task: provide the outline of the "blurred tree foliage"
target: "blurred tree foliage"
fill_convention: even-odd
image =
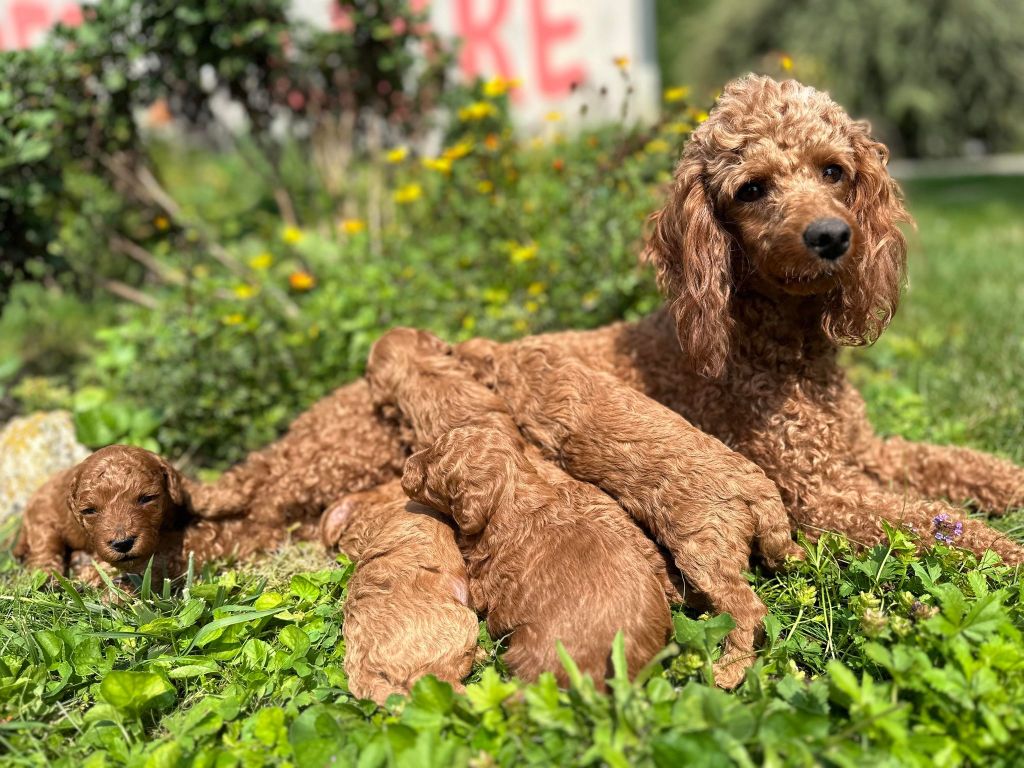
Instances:
[[[334,5],[334,29],[318,30],[287,18],[288,0],[105,0],[83,8],[85,22],[77,28],[58,27],[39,48],[0,54],[0,247],[0,303],[15,279],[62,277],[82,293],[105,287],[124,298],[147,302],[135,289],[142,279],[175,279],[149,249],[152,236],[168,231],[182,234],[176,249],[183,252],[209,237],[166,192],[153,170],[149,134],[159,134],[168,123],[204,142],[239,143],[238,125],[226,131],[222,115],[232,109],[244,128],[249,161],[270,179],[281,216],[294,225],[297,213],[283,181],[284,144],[274,126],[290,125],[289,137],[310,146],[333,168],[358,153],[370,126],[375,134],[416,132],[443,90],[448,54],[405,0],[352,0]]]
[[[853,113],[873,118],[877,133],[888,141],[896,153],[912,157],[960,155],[969,141],[980,141],[989,153],[1024,148],[1024,4],[1018,0],[739,0],[658,0],[660,43],[665,80],[689,83],[705,89],[717,88],[730,77],[752,70],[785,75],[778,62],[784,53],[793,58],[792,76],[829,90]]]

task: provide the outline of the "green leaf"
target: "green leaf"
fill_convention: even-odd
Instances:
[[[104,701],[122,712],[137,716],[143,712],[154,707],[163,707],[172,703],[176,697],[174,687],[160,675],[152,672],[112,671],[106,675],[100,685],[100,695]]]

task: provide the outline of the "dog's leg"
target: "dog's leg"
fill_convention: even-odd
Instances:
[[[911,442],[899,437],[886,439],[875,438],[858,457],[865,471],[881,483],[908,489],[925,498],[934,499],[948,499],[954,503],[970,502],[986,513],[1000,515],[1014,508],[1024,507],[1024,468],[1004,459],[972,449],[954,446],[943,446]]]
[[[864,475],[851,479],[844,485],[830,486],[797,503],[792,513],[800,528],[814,539],[828,530],[843,533],[856,545],[870,546],[884,540],[883,519],[895,527],[906,526],[919,535],[921,547],[939,543],[947,543],[968,549],[978,554],[991,550],[999,554],[1005,563],[1012,565],[1024,562],[1024,549],[1004,534],[986,525],[983,521],[967,517],[962,510],[942,501],[927,501],[914,496],[881,490],[874,479]]]

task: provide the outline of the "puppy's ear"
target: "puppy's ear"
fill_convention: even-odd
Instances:
[[[171,502],[177,506],[184,506],[186,501],[183,477],[177,469],[168,461],[162,457],[158,457],[161,469],[164,479],[164,485]]]
[[[857,222],[861,240],[859,258],[846,260],[841,275],[841,289],[835,292],[823,320],[823,330],[834,343],[845,345],[861,345],[873,343],[885,329],[896,311],[905,277],[907,244],[898,224],[913,222],[902,202],[899,188],[886,169],[889,153],[885,145],[871,138],[869,124],[860,120],[851,124],[851,139],[855,152],[855,170],[849,206]]]
[[[706,376],[717,377],[724,369],[729,353],[729,341],[732,324],[728,309],[732,284],[731,267],[732,239],[717,219],[712,200],[705,184],[699,147],[691,140],[677,169],[670,197],[666,205],[652,216],[653,231],[645,255],[656,267],[658,284],[673,314],[680,344],[693,370]]]
[[[79,489],[82,471],[81,463],[70,471],[65,484],[66,491],[65,500],[68,512],[75,521],[79,519],[78,513],[80,504],[79,499]]]

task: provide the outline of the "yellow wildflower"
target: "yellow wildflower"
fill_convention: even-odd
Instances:
[[[792,57],[787,54],[783,54],[780,58],[780,65],[783,71],[790,72],[793,68],[793,61]]]
[[[254,286],[246,284],[240,284],[235,287],[233,291],[236,297],[243,300],[247,300],[256,294],[257,290]]]
[[[546,286],[543,282],[533,282],[528,286],[527,291],[530,296],[538,296],[544,293]]]
[[[489,180],[481,180],[476,184],[477,191],[481,194],[489,194],[493,192],[494,188],[494,184]]]
[[[251,268],[258,271],[263,271],[269,268],[273,263],[273,256],[268,252],[262,252],[250,259],[248,263]]]
[[[473,150],[474,146],[472,142],[468,140],[463,140],[450,147],[446,148],[442,154],[443,158],[450,161],[458,160],[466,156]]]
[[[500,137],[494,133],[489,133],[484,140],[484,146],[489,150],[494,151],[498,149],[500,145]]]
[[[528,323],[523,319],[516,319],[513,324],[513,329],[517,332],[521,333],[525,333],[529,328]]]
[[[282,239],[289,244],[296,244],[302,240],[304,236],[304,234],[301,229],[293,226],[286,226],[282,232]]]
[[[612,59],[613,63],[618,69],[623,70],[627,69],[630,64],[630,59],[625,56],[619,56]]]
[[[544,119],[549,122],[558,122],[563,120],[563,114],[557,111],[551,111],[546,114]]]
[[[664,100],[669,103],[674,103],[682,101],[686,99],[690,92],[690,88],[683,86],[667,88],[663,94]]]
[[[221,320],[224,325],[235,326],[244,322],[245,318],[243,314],[239,313],[232,313],[222,317]]]
[[[348,235],[356,235],[366,230],[366,222],[358,218],[347,218],[341,220],[338,226],[341,231]]]
[[[536,301],[530,300],[523,305],[525,309],[528,313],[533,314],[539,310],[540,306]]]
[[[499,305],[507,303],[509,299],[509,292],[505,289],[501,288],[489,287],[490,288],[485,288],[482,294],[484,301],[489,304]]]
[[[420,184],[414,182],[405,185],[395,190],[393,198],[396,203],[402,204],[406,204],[414,202],[422,197],[423,191]]]
[[[158,231],[164,231],[168,230],[170,226],[170,222],[168,218],[164,216],[157,216],[154,220],[154,225]]]
[[[496,98],[504,95],[509,91],[518,87],[521,82],[517,79],[505,79],[499,76],[486,82],[483,87],[483,91],[484,95],[490,98]]]
[[[315,278],[309,273],[305,271],[300,270],[292,273],[289,277],[289,284],[292,289],[299,292],[303,292],[311,290],[316,284]]]
[[[538,250],[538,246],[534,243],[517,245],[511,249],[510,256],[512,263],[517,264],[524,263],[532,260],[536,258]]]
[[[702,123],[707,120],[709,116],[706,111],[698,111],[694,117],[695,122],[698,124]]]
[[[404,146],[400,146],[392,149],[386,153],[385,158],[388,163],[395,164],[400,163],[408,157],[409,152],[408,148]]]
[[[465,316],[462,321],[462,328],[467,331],[471,332],[475,329],[476,325],[476,319],[472,316]]]
[[[664,129],[665,133],[680,135],[684,135],[688,133],[692,130],[692,126],[684,122],[674,122],[666,125]]]
[[[465,122],[478,121],[497,115],[498,111],[494,104],[484,101],[478,101],[457,110],[459,119]]]
[[[422,163],[425,168],[445,174],[449,174],[451,172],[452,164],[452,160],[442,157],[438,158],[423,158]]]
[[[658,154],[665,153],[671,150],[671,145],[666,141],[662,139],[654,139],[645,144],[644,151],[650,154]]]

